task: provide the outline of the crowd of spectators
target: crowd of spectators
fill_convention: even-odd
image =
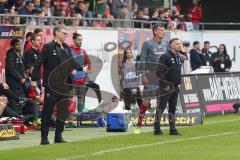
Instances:
[[[16,15],[14,17],[8,16],[4,16],[1,23],[5,25],[16,24],[46,25],[53,24],[64,24],[70,26],[83,26],[106,27],[125,27],[146,28],[150,27],[150,22],[153,21],[157,23],[165,23],[167,28],[171,30],[178,29],[186,30],[199,29],[199,23],[201,22],[202,14],[202,6],[198,2],[198,0],[193,0],[187,11],[182,11],[180,5],[174,0],[171,9],[165,5],[163,0],[0,0],[0,14]],[[37,18],[31,17],[26,22],[26,18],[19,18],[17,15],[29,15],[40,16]],[[49,17],[53,16],[58,17],[65,17],[67,18],[55,18],[53,23],[50,23]],[[114,23],[114,19],[120,19],[124,21]],[[76,17],[78,18],[72,19],[66,17]],[[133,22],[131,20],[140,20]],[[181,13],[188,13],[185,15]],[[91,18],[97,18],[94,20]]]

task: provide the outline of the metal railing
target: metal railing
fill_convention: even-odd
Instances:
[[[76,26],[79,26],[88,27],[121,28],[152,28],[153,25],[157,23],[164,24],[168,25],[167,24],[166,22],[156,21],[150,21],[126,19],[112,19],[104,18],[100,19],[96,18],[90,18],[68,17],[53,17],[55,16],[49,17],[42,16],[26,15],[18,15],[0,14],[0,25],[7,25],[22,26],[31,25],[31,22],[35,21],[36,25],[43,26],[51,26],[58,25],[75,26],[73,22],[79,21],[80,24]],[[229,29],[233,28],[234,29],[240,29],[240,23],[217,23],[213,22],[215,23],[200,23],[200,28],[201,30],[212,29],[212,30],[219,29],[225,29],[223,28]],[[106,26],[101,26],[101,24],[103,24]],[[181,23],[184,24],[184,22]]]

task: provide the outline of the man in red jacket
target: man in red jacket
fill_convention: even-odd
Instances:
[[[198,3],[198,0],[193,0],[191,5],[189,6],[187,14],[188,12],[188,15],[187,15],[192,23],[193,23],[193,29],[195,30],[199,30],[199,23],[201,22],[202,14],[202,8],[201,4]]]

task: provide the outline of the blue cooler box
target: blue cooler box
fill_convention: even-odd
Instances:
[[[107,132],[124,132],[128,131],[130,119],[130,115],[127,113],[115,113],[109,112],[111,113],[107,113],[107,124],[106,128]]]

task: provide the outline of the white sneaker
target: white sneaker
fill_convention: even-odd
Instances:
[[[103,100],[100,101],[102,102],[99,102],[98,106],[101,106],[103,104]]]
[[[141,130],[141,128],[139,127],[135,127],[133,131],[134,134],[140,134]]]

